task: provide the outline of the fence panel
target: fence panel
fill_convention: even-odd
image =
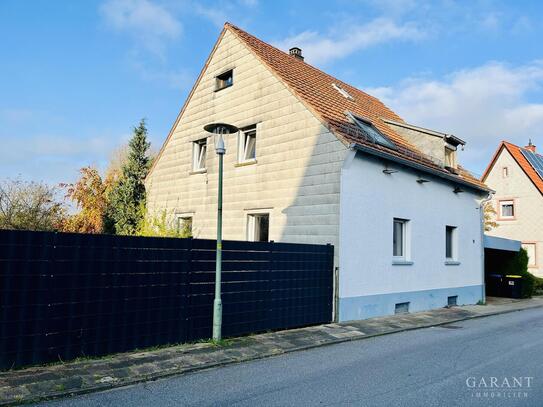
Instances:
[[[96,356],[159,345],[194,341],[211,337],[213,304],[215,284],[215,241],[200,239],[146,238],[139,237],[0,230],[0,368],[5,369],[24,365],[71,359],[81,356]],[[222,274],[223,336],[230,336],[330,322],[332,314],[333,246],[258,242],[224,241]]]

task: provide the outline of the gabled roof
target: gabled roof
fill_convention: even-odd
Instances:
[[[427,170],[445,178],[465,184],[474,188],[487,191],[489,190],[482,182],[460,167],[457,175],[437,164],[394,131],[384,120],[400,123],[406,122],[376,98],[350,85],[331,76],[299,59],[295,58],[229,23],[226,23],[219,39],[223,37],[226,30],[234,33],[262,63],[288,87],[315,116],[341,140],[347,145],[364,146],[364,151],[374,151],[382,156],[400,159],[407,163],[412,163],[422,170]],[[362,130],[347,117],[347,111],[370,122],[383,134],[394,143],[395,148],[389,148],[369,140]],[[336,88],[338,87],[346,91],[351,97],[346,97]],[[177,119],[176,124],[181,116],[182,111]]]
[[[506,149],[511,155],[540,193],[543,194],[543,179],[538,174],[534,168],[526,158],[522,152],[522,151],[527,149],[520,147],[506,141],[502,141],[485,171],[481,179],[484,182],[495,164],[503,149]]]

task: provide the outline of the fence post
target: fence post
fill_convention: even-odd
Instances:
[[[274,329],[276,325],[274,312],[273,305],[273,290],[274,264],[274,242],[272,239],[269,243],[269,254],[270,258],[269,263],[269,267],[266,284],[267,285],[266,289],[267,295],[267,302],[266,306],[267,312],[266,311],[267,319],[266,326]]]
[[[188,239],[186,279],[186,292],[185,301],[180,305],[184,308],[182,312],[183,312],[184,317],[182,320],[181,325],[182,332],[180,340],[182,342],[189,342],[192,338],[191,334],[192,330],[192,322],[190,318],[191,312],[191,284],[192,264],[192,260],[193,238],[189,237]]]

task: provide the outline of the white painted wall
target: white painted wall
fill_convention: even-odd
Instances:
[[[333,244],[336,248],[336,262],[339,219],[339,181],[341,165],[347,149],[236,36],[227,30],[217,46],[183,114],[146,182],[148,205],[151,214],[166,211],[168,215],[190,213],[193,217],[193,233],[196,238],[215,238],[216,232],[218,161],[211,136],[208,140],[208,150],[205,173],[192,174],[192,142],[207,136],[203,129],[204,125],[213,122],[227,122],[240,127],[257,124],[256,156],[258,161],[251,165],[238,166],[238,143],[235,135],[226,137],[227,152],[224,158],[223,239],[246,240],[247,213],[266,212],[270,214],[270,240],[299,243]],[[215,76],[230,68],[234,69],[234,85],[215,93]]]
[[[428,175],[422,176],[432,181],[421,185],[415,181],[419,178],[416,173],[404,167],[389,164],[388,168],[398,169],[397,173],[387,175],[383,173],[385,163],[358,152],[352,161],[346,161],[341,177],[340,222],[340,298],[459,287],[483,285],[482,236],[478,201],[481,197],[471,192],[453,193],[454,185]],[[392,265],[392,227],[394,217],[409,219],[411,232],[411,255],[412,265]],[[458,226],[458,255],[459,265],[445,265],[445,225]]]

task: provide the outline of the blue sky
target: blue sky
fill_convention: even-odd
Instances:
[[[225,1],[133,0],[73,1],[69,0],[0,0],[0,178],[18,177],[54,183],[74,181],[79,167],[91,164],[104,169],[113,150],[127,141],[132,127],[144,116],[147,120],[154,149],[159,149],[218,35],[224,22],[230,21],[260,38],[284,49],[296,45],[301,47],[308,62],[347,82],[379,97],[408,122],[454,134],[469,142],[459,158],[471,170],[481,173],[499,141],[505,139],[524,145],[530,137],[543,148],[543,3],[536,1],[419,1],[413,0],[291,1],[237,0]]]

